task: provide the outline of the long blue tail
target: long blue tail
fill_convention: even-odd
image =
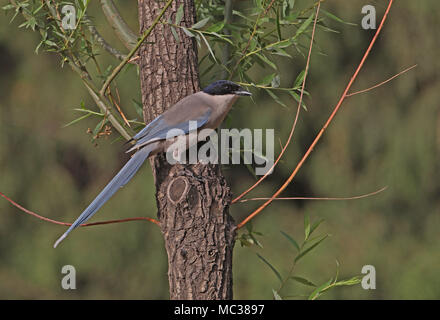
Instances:
[[[59,243],[66,238],[69,233],[80,225],[84,223],[94,215],[102,206],[105,202],[109,200],[116,191],[130,181],[143,163],[148,157],[153,148],[150,144],[136,152],[133,156],[124,166],[93,201],[81,214],[77,219],[61,237],[53,244],[55,249]]]

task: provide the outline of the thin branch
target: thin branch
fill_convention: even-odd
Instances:
[[[116,49],[114,48],[100,35],[95,26],[93,26],[90,21],[88,27],[90,33],[91,33],[96,42],[109,53],[115,57],[119,60],[124,60],[126,56]]]
[[[89,83],[85,82],[83,78],[83,82],[93,99],[97,105],[112,124],[117,131],[127,140],[131,140],[133,138],[132,137],[119,122],[110,110],[105,103],[89,84]]]
[[[234,199],[233,199],[231,203],[235,203],[259,185],[272,171],[278,163],[289,145],[293,136],[299,116],[303,99],[305,89],[305,85],[307,77],[310,64],[312,48],[313,48],[314,38],[316,29],[316,25],[319,14],[320,2],[319,3],[316,12],[313,26],[311,38],[307,60],[301,90],[300,97],[299,99],[295,117],[289,136],[286,143],[282,149],[279,155],[274,163],[270,169],[253,185]]]
[[[91,80],[90,74],[88,72],[85,66],[78,66],[79,61],[75,62],[74,56],[72,56],[72,59],[68,59],[68,63],[75,72],[79,75],[85,86],[95,103],[101,111],[103,115],[107,118],[116,130],[127,140],[131,140],[132,135],[125,129],[113,113],[109,102],[106,97],[100,98],[97,92],[97,89]],[[98,72],[100,67],[97,64]],[[131,127],[130,125],[127,126]]]
[[[128,59],[128,63],[132,63],[140,58],[139,54],[138,56],[134,57],[129,60]]]
[[[369,88],[351,93],[350,93],[346,95],[347,97],[354,96],[354,95],[367,92],[383,85],[392,80],[409,71],[417,66],[417,64],[414,65],[402,71],[390,78],[376,85]]]
[[[74,72],[78,74],[94,100],[97,105],[103,114],[108,117],[108,119],[116,130],[122,135],[125,139],[130,140],[131,136],[120,123],[117,119],[113,114],[108,106],[108,103],[104,102],[97,94],[97,90],[93,83],[91,82],[91,78],[85,67],[81,65],[78,66],[73,53],[71,58],[63,57],[63,58],[67,59],[68,63]],[[46,0],[45,3],[54,19],[56,18],[57,14],[56,10],[52,6],[48,0]],[[60,23],[57,23],[58,26],[63,33],[65,32]],[[10,0],[15,4],[16,4],[14,0]],[[40,33],[44,32],[40,29]]]
[[[72,224],[51,219],[40,215],[36,213],[25,208],[14,201],[1,192],[0,191],[0,195],[14,206],[20,210],[41,220],[49,222],[55,224],[67,226],[71,226]],[[157,225],[160,225],[159,221],[152,218],[146,217],[136,217],[134,218],[130,218],[114,220],[103,221],[91,223],[83,224],[79,225],[82,227],[109,224],[127,222],[134,221],[138,221],[142,220],[151,222]]]
[[[293,91],[299,91],[300,87],[292,87],[288,88],[282,87],[276,87],[264,85],[254,84],[256,83],[251,83],[236,81],[237,84],[248,87],[252,87],[261,89],[274,90],[282,91],[286,92]]]
[[[108,77],[103,86],[99,92],[102,97],[105,93],[107,88],[110,84],[111,82],[128,62],[150,34],[154,28],[159,22],[161,18],[172,3],[175,0],[168,0],[168,1],[162,10],[159,14],[155,19],[152,24],[144,33],[140,39],[135,46],[121,63],[113,70],[112,74]]]
[[[132,50],[136,45],[138,37],[130,28],[124,20],[118,10],[113,1],[114,0],[100,0],[101,4],[102,10],[108,21],[110,25],[115,32],[117,36],[121,41],[127,49]]]
[[[353,200],[360,199],[369,197],[378,194],[382,192],[388,188],[386,185],[385,187],[370,193],[357,196],[347,197],[282,197],[272,199],[274,200],[321,200],[332,201]],[[268,200],[272,198],[250,198],[248,199],[243,199],[238,202],[242,203],[250,201],[257,201]]]
[[[67,60],[73,71],[74,71],[78,74],[98,107],[101,111],[108,119],[113,126],[125,139],[130,140],[132,136],[128,132],[117,119],[108,106],[108,104],[101,99],[97,93],[97,90],[93,83],[90,81],[90,77],[87,71],[77,66],[72,60]]]
[[[110,89],[109,87],[108,94],[111,100],[116,107],[116,108],[127,126],[130,127],[132,127],[131,126],[128,121],[119,104],[113,96]]]
[[[305,161],[309,156],[327,128],[332,121],[337,112],[345,99],[349,90],[357,77],[365,62],[375,42],[383,27],[394,0],[390,0],[381,22],[363,57],[356,70],[349,82],[340,99],[333,111],[324,125],[294,170],[290,176],[280,188],[275,192],[273,196],[262,205],[254,211],[247,217],[243,221],[239,223],[237,227],[238,229],[242,227],[253,218],[257,215],[285,190],[290,183],[296,175],[299,170],[302,166]]]

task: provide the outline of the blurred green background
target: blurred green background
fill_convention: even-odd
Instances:
[[[253,228],[265,235],[259,238],[265,248],[236,246],[234,252],[234,297],[238,299],[270,299],[278,281],[269,268],[254,253],[259,252],[285,275],[295,252],[279,231],[283,230],[298,240],[302,239],[304,213],[313,220],[326,219],[319,232],[333,235],[299,263],[296,274],[307,278],[318,284],[326,282],[336,271],[336,259],[340,264],[340,277],[345,278],[360,274],[364,265],[375,265],[377,275],[376,290],[364,290],[359,286],[337,288],[324,295],[322,299],[440,299],[440,240],[439,155],[440,141],[439,38],[440,2],[433,0],[417,1],[401,0],[395,2],[383,31],[354,86],[354,90],[364,89],[390,77],[407,67],[418,63],[418,68],[373,91],[348,98],[321,141],[284,195],[343,197],[363,194],[388,186],[381,194],[361,200],[341,201],[277,201],[254,220]],[[0,14],[0,191],[27,208],[52,219],[72,222],[127,159],[122,142],[111,143],[117,134],[93,144],[86,129],[95,127],[97,120],[89,119],[66,128],[62,126],[80,115],[73,110],[83,101],[90,108],[96,108],[76,75],[68,67],[61,69],[58,57],[45,53],[35,54],[34,50],[39,41],[39,35],[17,27],[21,19],[9,24],[10,16]],[[161,232],[151,223],[137,222],[77,229],[56,251],[52,247],[53,241],[64,231],[64,227],[41,221],[22,213],[0,197],[0,299],[168,299],[167,262]],[[372,4],[376,7],[378,24],[388,1],[360,1],[334,0],[324,2],[323,8],[358,26],[330,23],[339,33],[318,32],[307,85],[312,98],[307,98],[308,112],[302,111],[293,142],[275,172],[251,195],[268,196],[284,182],[331,112],[375,31],[360,28],[362,6]],[[284,96],[289,108],[278,106],[267,94],[254,92],[256,105],[243,98],[234,106],[228,126],[240,128],[275,128],[277,140],[286,141],[294,117],[296,103]],[[146,165],[131,182],[100,210],[94,221],[156,214],[153,182],[150,168]],[[117,83],[130,116],[135,117],[130,99],[140,100],[139,82],[135,70],[131,69],[118,77]],[[255,181],[244,166],[223,170],[236,196]],[[297,53],[293,59],[281,58],[277,64],[283,71],[282,84],[291,84],[305,64],[305,58]],[[61,289],[61,267],[68,264],[75,266],[77,273],[77,290]],[[136,2],[120,2],[120,7],[133,29],[138,30]],[[231,206],[231,213],[238,222],[258,205],[254,201]],[[116,43],[96,3],[93,10],[97,27],[107,39]],[[286,296],[311,293],[311,288],[291,281],[283,291]],[[103,60],[114,65],[114,61],[103,51]],[[299,5],[308,6],[311,1],[298,1]]]

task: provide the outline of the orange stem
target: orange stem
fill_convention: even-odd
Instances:
[[[296,175],[299,170],[302,166],[305,161],[309,156],[325,131],[331,122],[345,99],[348,92],[357,77],[365,62],[376,40],[382,29],[393,2],[393,0],[389,0],[389,3],[381,22],[375,34],[362,59],[355,72],[351,78],[339,101],[333,111],[324,125],[317,135],[312,143],[296,167],[292,173],[286,181],[271,198],[253,212],[241,222],[237,226],[238,229],[242,227],[253,218],[257,215],[275,199],[283,191],[284,191]]]
[[[293,125],[292,126],[289,136],[286,143],[282,149],[276,160],[270,169],[253,185],[230,202],[233,204],[240,200],[244,196],[258,186],[273,170],[280,160],[291,141],[296,127],[300,112],[304,93],[306,80],[309,68],[314,38],[316,27],[317,20],[319,12],[321,1],[318,4],[314,22],[307,60],[302,85],[300,96]]]
[[[347,94],[346,97],[348,97],[353,96],[358,94],[367,92],[383,85],[392,80],[409,71],[417,66],[417,64],[416,64],[402,71],[388,79],[384,81],[369,88],[351,93]]]
[[[360,199],[372,196],[377,194],[387,189],[387,185],[385,187],[370,193],[357,196],[347,197],[282,197],[272,199],[274,200],[327,200],[331,201],[342,200],[353,200]],[[256,201],[267,200],[271,198],[250,198],[248,199],[243,199],[239,201],[241,202]]]
[[[2,193],[0,191],[0,195],[13,205],[22,211],[39,219],[42,220],[56,224],[61,225],[70,226],[73,224],[55,220],[39,215],[36,213],[25,208],[6,196]],[[117,223],[125,222],[142,220],[146,220],[150,222],[157,224],[155,225],[160,225],[159,221],[156,220],[152,218],[146,217],[134,217],[136,218],[131,218],[115,220],[111,220],[92,223],[82,224],[80,225],[81,227],[99,225]]]

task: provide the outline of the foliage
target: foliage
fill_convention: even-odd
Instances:
[[[260,254],[256,253],[257,257],[266,265],[270,268],[280,283],[278,289],[272,289],[273,299],[280,300],[287,298],[302,297],[306,297],[310,300],[315,300],[323,294],[333,288],[340,286],[352,286],[361,283],[361,276],[355,276],[351,278],[343,280],[338,280],[339,272],[339,262],[336,260],[336,275],[321,285],[317,285],[310,280],[302,276],[295,275],[295,270],[299,261],[303,259],[308,254],[326,240],[331,235],[325,234],[311,237],[324,220],[320,219],[311,224],[307,213],[304,217],[304,238],[300,246],[295,239],[284,231],[280,231],[281,235],[288,241],[291,246],[295,249],[296,253],[293,257],[289,258],[291,265],[287,274],[283,277],[276,267]],[[294,295],[290,293],[285,295],[281,293],[288,281],[294,281],[304,286],[313,288],[311,292],[305,295],[304,294]],[[255,244],[262,248],[260,241],[256,240],[255,235],[261,236],[261,233],[253,231],[253,227],[248,227],[246,233],[242,233],[238,238],[243,246],[251,246]]]
[[[23,0],[21,1],[11,0],[9,5],[4,6],[3,9],[14,12],[11,22],[21,13],[25,21],[18,27],[24,27],[40,33],[41,40],[35,49],[36,54],[41,50],[55,53],[61,57],[61,67],[67,63],[78,75],[91,94],[102,113],[98,113],[91,110],[86,110],[82,105],[81,110],[100,118],[93,131],[93,140],[102,135],[106,135],[110,134],[109,129],[104,125],[110,120],[113,126],[123,131],[121,124],[124,119],[127,126],[129,123],[121,112],[122,119],[116,120],[111,108],[118,106],[109,92],[108,92],[111,102],[106,99],[98,96],[98,90],[92,81],[91,76],[87,69],[87,63],[91,60],[96,68],[101,79],[107,75],[110,71],[111,66],[105,68],[106,72],[102,73],[97,60],[96,45],[94,38],[91,34],[92,23],[88,18],[86,13],[91,0],[74,0],[76,23],[74,29],[64,29],[62,23],[63,20],[62,9],[64,5],[72,5],[71,2],[47,0],[42,1],[32,0]],[[72,124],[87,118],[85,115],[69,123]]]
[[[301,71],[295,82],[289,87],[281,87],[281,76],[277,63],[277,57],[293,59],[295,52],[302,54],[303,47],[300,41],[311,28],[314,15],[314,5],[302,10],[294,6],[296,2],[291,0],[277,1],[261,0],[263,1],[255,1],[253,6],[233,10],[234,22],[226,23],[222,19],[224,7],[221,1],[200,1],[198,9],[201,21],[209,20],[213,23],[206,28],[206,33],[212,37],[212,41],[206,43],[209,50],[201,59],[202,73],[210,80],[214,79],[219,72],[225,71],[230,79],[236,79],[241,85],[266,91],[278,104],[287,107],[278,94],[286,93],[298,101],[301,82],[301,75],[305,74]],[[223,43],[216,35],[223,31],[229,41]],[[221,59],[215,57],[224,54],[223,46],[229,46],[230,50]],[[260,71],[255,73],[255,68]]]
[[[170,26],[174,37],[179,38],[176,28],[182,29],[186,35],[195,38],[199,46],[206,45],[207,51],[200,59],[201,76],[206,83],[218,77],[219,72],[225,71],[228,77],[247,87],[265,91],[273,100],[282,106],[287,107],[280,94],[284,93],[298,101],[300,88],[304,75],[304,70],[300,72],[293,83],[286,87],[282,87],[281,73],[277,65],[277,56],[293,60],[295,53],[304,54],[301,39],[308,37],[314,15],[314,4],[304,9],[300,9],[293,0],[255,0],[253,5],[232,10],[233,22],[227,23],[224,19],[226,9],[223,1],[213,0],[198,0],[196,4],[199,21],[189,28],[181,25],[183,14],[183,5],[179,6],[174,21],[169,20],[160,22]],[[21,13],[24,22],[18,27],[40,32],[41,40],[35,49],[36,52],[43,51],[56,53],[60,56],[62,66],[68,61],[84,82],[91,79],[87,64],[91,61],[99,73],[98,78],[106,80],[113,69],[111,65],[105,68],[99,67],[98,59],[99,45],[93,35],[93,23],[86,14],[91,0],[77,0],[73,2],[76,9],[76,27],[71,30],[62,28],[63,15],[61,11],[62,6],[71,3],[66,1],[11,0],[3,9],[12,13],[11,22]],[[93,133],[94,140],[104,128],[104,124],[108,122],[107,114],[117,107],[112,97],[109,102],[102,98],[97,104],[102,112],[81,108],[80,112],[89,112],[69,123],[74,124],[91,115],[100,118]],[[126,120],[123,111],[118,109],[118,122],[128,131],[131,123],[141,123],[136,119]],[[317,24],[326,31],[334,31],[325,25],[324,19],[320,18]],[[89,81],[85,84],[94,90],[96,95],[98,90]],[[327,17],[339,21],[344,21],[327,12]],[[137,104],[127,104],[133,106],[139,114]],[[109,120],[115,127],[115,121]],[[229,50],[225,51],[225,45]],[[306,108],[304,101],[302,105]]]
[[[65,29],[61,26],[63,14],[60,9],[65,5],[72,5],[71,2],[64,1],[56,2],[58,1],[18,0],[12,0],[10,4],[3,7],[3,10],[13,11],[13,15],[10,21],[11,22],[20,14],[24,17],[24,22],[19,25],[19,28],[24,28],[39,32],[41,36],[41,40],[35,49],[36,54],[41,50],[48,52],[54,52],[61,56],[62,65],[70,59],[75,59],[81,65],[85,65],[89,59],[96,58],[94,47],[93,39],[87,35],[87,27],[91,22],[86,18],[86,13],[90,0],[75,0],[74,3],[76,10],[76,24],[74,29]]]

